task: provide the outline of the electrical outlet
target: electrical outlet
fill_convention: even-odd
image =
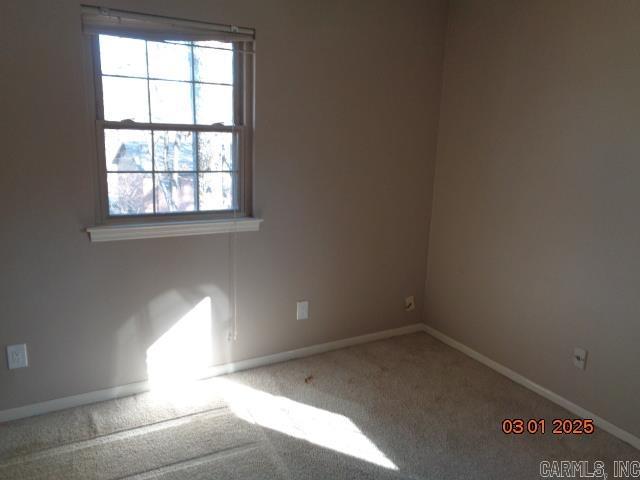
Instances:
[[[297,301],[296,319],[299,320],[305,320],[309,318],[309,302],[307,301],[299,301],[298,303]]]
[[[11,345],[7,346],[7,351],[8,369],[15,369],[28,367],[28,361],[27,348],[26,344],[19,344],[17,345]]]
[[[411,311],[415,310],[415,301],[414,296],[409,296],[405,298],[405,311]]]
[[[574,349],[573,362],[574,366],[584,371],[586,367],[586,363],[588,352],[584,349],[579,347],[575,347]]]

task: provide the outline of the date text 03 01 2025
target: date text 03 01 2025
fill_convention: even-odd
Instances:
[[[502,432],[509,435],[536,434],[545,434],[547,431],[547,424],[545,419],[528,419],[513,418],[502,420]],[[558,435],[590,435],[594,433],[595,429],[594,423],[592,419],[553,419],[551,433]]]

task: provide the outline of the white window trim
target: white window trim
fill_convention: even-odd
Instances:
[[[107,225],[90,227],[86,229],[92,242],[103,242],[142,239],[201,235],[227,233],[259,231],[262,219],[250,217],[242,217],[244,218],[194,221],[176,221],[169,223],[154,223]]]
[[[237,51],[242,67],[241,89],[238,94],[242,96],[241,111],[236,113],[242,120],[239,124],[231,126],[207,126],[208,131],[230,131],[242,133],[238,148],[244,150],[238,158],[240,174],[237,187],[239,194],[235,211],[204,211],[188,212],[165,215],[111,216],[105,203],[106,189],[103,184],[102,171],[104,146],[98,137],[96,147],[98,154],[98,202],[100,209],[96,219],[96,226],[85,228],[92,242],[97,242],[241,232],[259,231],[262,220],[252,217],[253,110],[254,101],[253,82],[253,45],[255,41],[255,30],[250,28],[182,20],[94,7],[83,6],[83,31],[88,35],[85,44],[87,58],[92,59],[88,67],[92,96],[97,100],[92,105],[93,117],[97,119],[95,124],[97,134],[104,125],[98,114],[102,103],[101,92],[95,90],[97,74],[94,58],[98,48],[96,35],[101,33],[153,40],[155,34],[160,40],[168,36],[196,40],[213,40],[244,43]],[[201,129],[200,125],[188,125],[189,129]]]

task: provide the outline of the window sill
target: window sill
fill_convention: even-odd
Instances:
[[[263,220],[250,217],[244,217],[235,219],[192,221],[180,221],[165,223],[131,224],[100,226],[86,228],[92,242],[100,242],[141,239],[215,234],[224,233],[258,231]]]

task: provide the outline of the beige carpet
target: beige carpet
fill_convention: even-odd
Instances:
[[[507,436],[500,432],[500,421],[506,417],[565,418],[569,413],[421,332],[204,381],[188,388],[147,393],[0,425],[0,479],[59,479],[63,480],[86,479],[356,479],[538,479],[540,460],[603,460],[611,467],[612,460],[640,460],[640,452],[600,430],[591,436],[565,437],[550,435]]]

